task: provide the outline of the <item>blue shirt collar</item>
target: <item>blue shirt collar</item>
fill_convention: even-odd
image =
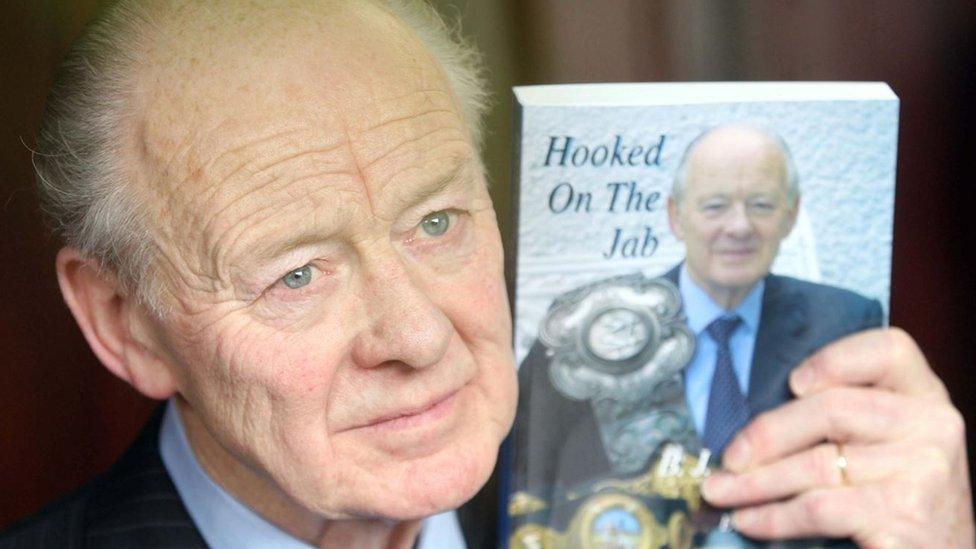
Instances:
[[[700,287],[695,283],[688,272],[686,263],[682,263],[679,274],[679,287],[683,302],[684,311],[688,325],[696,334],[701,334],[710,323],[719,317],[731,314],[736,314],[742,319],[744,328],[754,334],[758,332],[765,282],[762,278],[750,291],[740,304],[729,312],[720,306]]]
[[[238,501],[212,480],[199,464],[189,444],[175,401],[171,399],[167,404],[159,439],[162,460],[186,508],[204,539],[210,547],[219,548],[227,547],[244,548],[307,549],[311,546],[278,528]]]

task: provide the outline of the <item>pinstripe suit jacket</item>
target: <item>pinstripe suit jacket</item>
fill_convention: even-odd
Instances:
[[[158,450],[158,439],[163,407],[160,407],[129,449],[107,472],[35,515],[15,525],[0,535],[0,549],[43,548],[73,549],[88,548],[109,549],[120,548],[203,548],[207,547],[184,506],[164,466]],[[458,518],[470,549],[497,547],[497,511],[495,481],[494,475],[488,484],[473,500],[458,510]]]
[[[125,454],[104,474],[94,479],[63,499],[49,506],[36,515],[14,526],[0,537],[0,548],[55,548],[76,549],[93,547],[100,548],[202,548],[206,546],[180,499],[159,455],[158,434],[162,417],[162,406]]]

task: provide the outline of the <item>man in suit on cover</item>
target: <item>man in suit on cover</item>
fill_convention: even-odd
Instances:
[[[685,400],[697,432],[713,456],[719,457],[729,441],[752,418],[789,400],[788,374],[806,358],[833,340],[883,324],[881,304],[845,290],[769,273],[782,241],[793,229],[800,205],[798,178],[788,147],[777,135],[751,126],[731,125],[712,128],[694,139],[683,154],[667,205],[671,230],[686,246],[686,260],[662,276],[680,289],[683,315],[696,340],[695,353],[683,373]],[[528,388],[529,379],[548,387],[546,350],[538,342],[523,362],[520,374],[523,411],[517,424],[545,422],[547,417],[580,417],[581,425],[566,436],[552,435],[557,444],[551,451],[567,455],[543,460],[566,465],[556,476],[581,479],[604,473],[608,467],[599,444],[592,444],[584,433],[594,429],[585,403],[568,401],[545,388]],[[540,411],[551,398],[561,410]],[[721,335],[714,327],[724,323],[728,326]],[[566,445],[576,443],[580,447],[567,450]],[[533,391],[545,392],[529,398]],[[535,436],[528,444],[539,444]]]
[[[409,0],[152,1],[128,0],[112,6],[73,47],[51,94],[35,159],[46,208],[66,242],[55,264],[63,295],[91,347],[105,367],[148,396],[168,401],[128,452],[105,474],[0,536],[0,547],[413,547],[478,547],[495,546],[490,476],[500,440],[511,426],[516,389],[500,241],[477,150],[483,91],[470,51],[458,45],[426,5]],[[907,446],[946,466],[943,477],[854,448],[865,437],[850,431],[849,485],[825,476],[811,481],[809,464],[786,461],[786,437],[774,437],[738,457],[744,476],[719,479],[706,494],[720,504],[752,506],[754,534],[785,538],[814,531],[873,541],[949,534],[955,540],[971,538],[965,453],[955,411],[945,397],[917,394],[939,383],[909,337],[883,332],[835,347],[839,356],[857,356],[872,369],[842,380],[833,373],[844,360],[828,357],[809,369],[808,391],[856,385],[874,397],[889,393],[911,404],[912,416],[901,421],[898,409],[851,413],[851,419],[929,428],[873,434],[886,444]],[[866,516],[860,503],[877,489],[896,490],[919,502],[938,494],[941,505],[924,507],[917,531],[893,532],[901,507]],[[770,417],[756,433],[773,430],[829,436],[803,415]],[[794,505],[818,488],[844,516],[796,511]],[[764,492],[752,462],[778,468],[777,493]],[[817,410],[814,396],[796,401]],[[810,441],[793,436],[790,443],[804,448]]]
[[[664,276],[679,286],[688,324],[697,337],[697,353],[685,371],[686,397],[697,428],[712,451],[719,456],[733,435],[755,416],[790,399],[788,377],[793,368],[824,345],[853,333],[882,325],[881,304],[845,290],[769,274],[782,240],[792,231],[801,204],[798,176],[787,144],[773,133],[749,126],[731,125],[710,129],[690,143],[677,170],[667,209],[672,232],[686,247],[686,261]],[[716,327],[724,323],[730,325],[719,342]]]

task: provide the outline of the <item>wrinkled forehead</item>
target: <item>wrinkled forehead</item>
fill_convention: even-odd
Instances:
[[[177,179],[195,170],[237,146],[240,134],[258,124],[274,126],[313,125],[334,133],[362,130],[390,113],[398,102],[437,101],[449,109],[454,106],[439,68],[414,35],[390,15],[366,2],[270,2],[259,8],[248,2],[218,2],[199,5],[190,13],[174,13],[147,55],[153,65],[142,73],[138,104],[139,136],[149,159],[159,162]],[[299,11],[296,6],[317,5],[317,9]]]
[[[412,166],[446,164],[473,151],[441,69],[413,34],[391,16],[365,2],[345,2],[300,20],[276,8],[235,12],[231,18],[211,17],[209,27],[196,22],[170,32],[156,47],[160,62],[142,77],[142,114],[137,132],[142,155],[142,171],[160,206],[160,220],[169,220],[174,232],[191,225],[215,226],[233,224],[256,208],[292,207],[305,196],[322,199],[322,182],[327,180],[330,194],[338,205],[345,200],[344,192],[380,195],[390,183],[418,179],[409,172]],[[168,39],[173,50],[164,49]]]

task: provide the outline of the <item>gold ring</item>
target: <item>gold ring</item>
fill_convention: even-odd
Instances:
[[[849,485],[848,468],[848,461],[844,452],[844,447],[842,442],[835,442],[837,453],[837,457],[835,462],[840,474],[842,485]]]

